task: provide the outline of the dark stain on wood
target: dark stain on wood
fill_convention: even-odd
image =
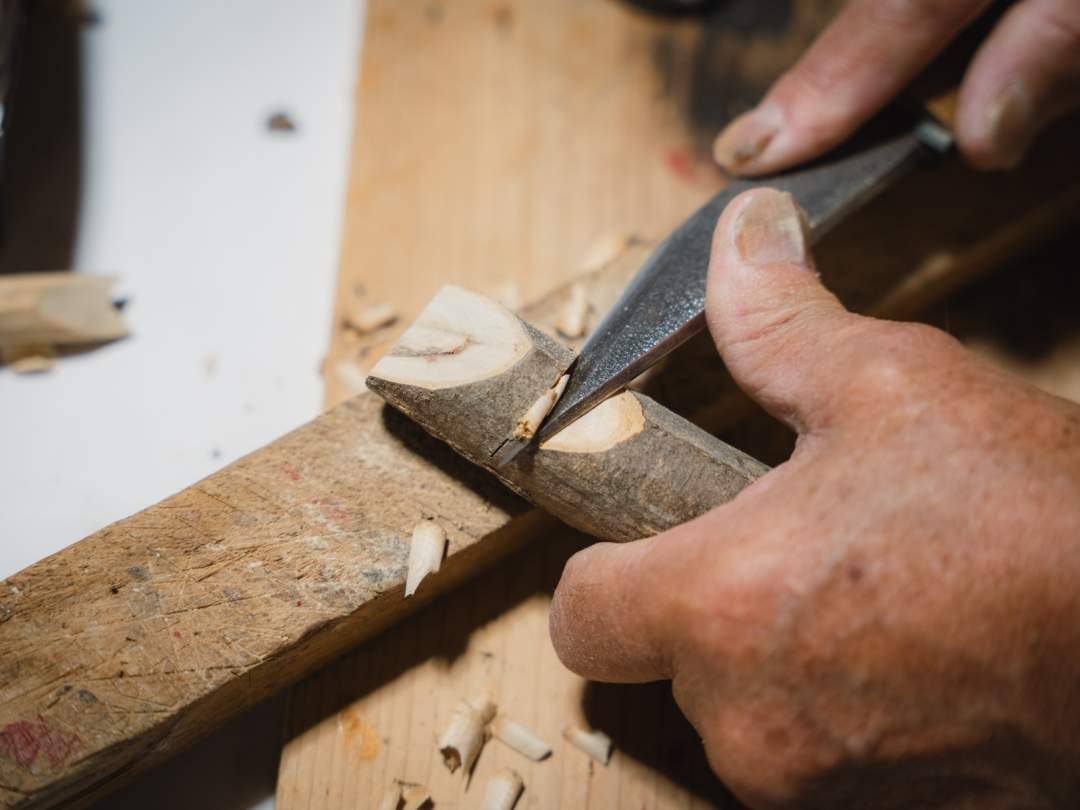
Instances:
[[[764,3],[753,0],[732,0],[718,4],[710,13],[701,16],[690,48],[674,27],[659,28],[651,41],[652,59],[658,78],[659,93],[677,104],[691,136],[699,143],[710,143],[726,123],[754,106],[775,79],[798,58],[840,6],[839,0],[812,0],[797,3],[793,0]]]

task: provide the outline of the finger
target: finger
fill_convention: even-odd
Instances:
[[[1010,168],[1018,164],[1036,136],[1051,121],[1080,104],[1080,4],[1073,0],[1027,0],[1009,10],[977,54],[969,70],[960,95],[956,124],[958,145],[970,162],[979,167],[991,169]]]
[[[589,679],[612,682],[647,682],[671,677],[671,632],[677,623],[672,624],[668,562],[676,550],[669,545],[663,553],[656,551],[660,536],[623,544],[599,543],[580,551],[568,561],[554,595],[549,618],[550,635],[558,656],[569,669]]]
[[[706,296],[706,319],[721,354],[735,381],[769,411],[803,434],[825,425],[836,416],[832,401],[835,377],[844,373],[841,364],[845,341],[855,340],[857,331],[865,328],[864,320],[847,312],[819,280],[808,247],[806,219],[790,194],[764,188],[745,192],[733,200],[721,216],[715,230]]]
[[[791,70],[776,82],[758,107],[738,118],[721,133],[714,145],[715,159],[731,173],[750,176],[774,172],[816,157],[842,142],[870,117],[894,98],[990,1],[981,0],[852,0]]]

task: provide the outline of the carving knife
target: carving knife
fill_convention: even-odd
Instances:
[[[599,324],[571,368],[567,387],[531,442],[509,439],[494,456],[495,466],[503,466],[531,443],[542,443],[632,381],[638,375],[704,328],[705,288],[713,231],[721,212],[734,197],[751,188],[766,186],[790,192],[808,214],[812,242],[930,155],[947,151],[953,142],[951,131],[932,114],[922,111],[913,114],[901,108],[890,108],[838,150],[805,168],[772,177],[732,182],[705,204],[656,248],[606,317]]]

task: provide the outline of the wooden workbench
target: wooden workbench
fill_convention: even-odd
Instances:
[[[735,4],[708,23],[650,18],[612,0],[525,0],[438,2],[431,0],[371,0],[359,89],[357,123],[332,347],[325,367],[328,406],[357,390],[365,372],[443,282],[462,284],[514,303],[533,298],[579,273],[592,243],[613,231],[651,242],[724,183],[708,158],[710,141],[722,122],[754,99],[779,67],[792,61],[838,3]],[[676,709],[666,686],[618,687],[585,683],[559,665],[547,637],[547,608],[562,564],[586,539],[547,521],[534,531],[544,541],[294,689],[276,799],[281,809],[374,807],[393,778],[427,784],[441,807],[474,807],[487,777],[507,764],[521,771],[527,786],[520,808],[734,807],[708,770],[695,735]],[[955,198],[929,199],[917,182],[853,222],[821,251],[829,280],[860,308],[895,314],[916,312],[968,277],[991,267],[1061,223],[1077,194],[1042,201],[1015,189],[1015,212],[991,198],[989,182],[955,166],[940,183],[967,186],[967,200],[987,200],[962,218],[949,210]],[[458,697],[486,690],[514,717],[532,726],[557,749],[549,761],[533,764],[494,742],[484,749],[471,784],[447,773],[433,743]],[[602,728],[614,737],[618,753],[606,769],[561,742],[560,729],[574,719]],[[873,235],[894,227],[896,210],[925,202],[918,240],[895,239],[887,256],[880,256]],[[388,302],[400,315],[397,323],[363,336],[342,327],[348,311]],[[861,287],[860,272],[869,262],[896,267],[888,296]],[[725,428],[712,414],[698,420]]]

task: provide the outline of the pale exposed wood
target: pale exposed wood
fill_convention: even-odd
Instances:
[[[432,521],[424,521],[413,528],[408,561],[404,593],[405,598],[411,597],[416,591],[423,579],[429,574],[439,572],[445,551],[447,539],[446,534],[442,527]]]
[[[544,414],[554,401],[553,382],[562,378],[573,359],[574,353],[519,319],[495,301],[451,287],[443,289],[370,374],[367,386],[475,463],[489,469],[513,489],[572,526],[605,539],[630,540],[657,533],[699,515],[733,497],[768,468],[636,392],[627,392],[595,409],[589,420],[555,443],[527,449],[503,467],[494,468],[493,456],[511,436],[523,437],[522,424],[536,422],[538,402]],[[514,363],[462,365],[465,350],[447,353],[443,346],[484,346],[489,356],[513,356]],[[513,348],[501,353],[496,350],[501,342]]]
[[[30,345],[57,345],[99,343],[125,337],[128,332],[110,297],[109,291],[114,282],[113,278],[60,272],[0,276],[0,346],[15,347]]]
[[[517,752],[535,761],[541,761],[550,755],[552,751],[551,747],[526,726],[504,715],[499,715],[492,724],[492,732],[494,737]]]
[[[505,768],[488,781],[485,788],[482,810],[513,810],[524,789],[524,783],[519,773],[511,768]]]
[[[586,729],[576,725],[568,725],[563,732],[564,738],[572,745],[597,762],[605,766],[610,762],[613,746],[611,738],[602,731],[594,729]]]

